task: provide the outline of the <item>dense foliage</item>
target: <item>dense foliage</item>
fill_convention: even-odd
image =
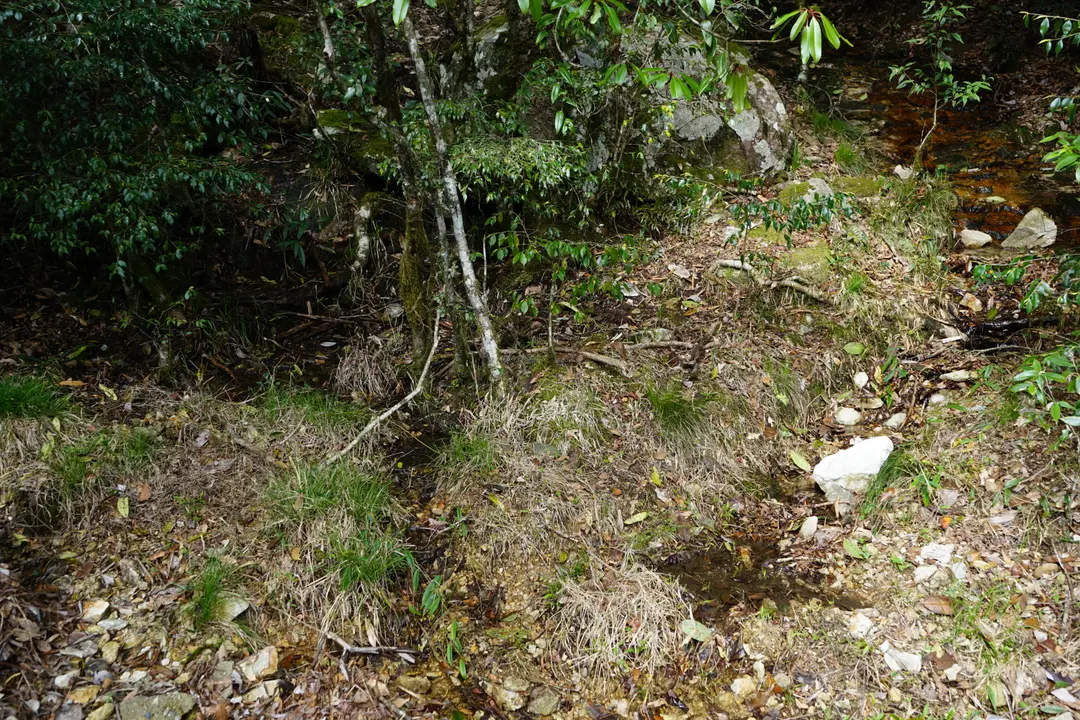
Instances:
[[[250,59],[238,55],[229,44],[228,27],[247,6],[242,0],[202,0],[160,4],[150,0],[57,2],[38,0],[9,4],[0,13],[0,62],[5,78],[0,85],[0,133],[5,155],[0,168],[0,227],[4,240],[37,249],[46,245],[58,253],[101,252],[122,272],[132,256],[179,257],[199,236],[214,232],[214,216],[207,211],[258,179],[235,160],[249,145],[262,117],[275,106],[275,96],[255,90],[247,72]]]

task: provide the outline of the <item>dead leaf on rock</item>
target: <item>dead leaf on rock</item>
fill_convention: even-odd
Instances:
[[[932,613],[942,615],[953,615],[954,612],[952,604],[949,598],[938,595],[932,595],[924,598],[920,603],[922,607]]]

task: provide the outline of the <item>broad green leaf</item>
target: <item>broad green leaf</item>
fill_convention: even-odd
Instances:
[[[865,559],[869,557],[869,553],[853,538],[846,538],[843,542],[843,547],[848,555],[856,559]]]
[[[715,0],[699,0],[702,9],[707,16],[711,15],[715,7]]]
[[[803,31],[801,36],[800,51],[800,55],[801,61],[804,65],[809,63],[812,57],[811,50],[812,41],[810,29],[808,25]]]
[[[820,19],[825,33],[826,38],[830,44],[834,49],[838,49],[840,46],[840,36],[832,22],[822,15]]]
[[[802,12],[796,21],[792,24],[792,28],[788,39],[793,42],[805,26],[808,17],[808,13]]]
[[[357,8],[362,8],[372,4],[376,0],[357,0],[356,5]]]
[[[790,451],[790,457],[792,461],[797,467],[805,472],[811,472],[812,468],[807,459],[801,454],[795,451]]]
[[[796,10],[779,17],[775,20],[770,29],[776,29],[782,27],[788,20],[797,15],[804,12],[801,10]]]
[[[407,15],[410,0],[394,0],[392,11],[392,20],[396,26],[401,24]]]
[[[631,525],[639,523],[648,518],[649,513],[644,511],[637,513],[624,521],[624,525]]]
[[[607,18],[608,24],[613,33],[617,34],[621,34],[623,30],[618,14],[615,8],[609,5],[605,4],[604,9]]]
[[[565,116],[564,111],[560,110],[556,112],[554,123],[555,129],[557,134],[562,134],[565,123]]]
[[[523,14],[527,14],[529,11],[530,4],[529,0],[518,0],[518,6],[520,10]]]
[[[543,7],[542,0],[529,0],[529,6],[532,18],[534,22],[539,23],[543,16]]]
[[[123,496],[118,499],[116,504],[117,510],[121,517],[125,518],[129,517],[130,507],[130,501],[127,496]]]
[[[681,622],[680,627],[683,633],[690,639],[703,643],[708,641],[713,637],[715,633],[712,629],[697,621],[692,619],[687,619]]]
[[[1050,22],[1049,18],[1044,18],[1040,26],[1040,36],[1045,37],[1048,32],[1050,28]]]
[[[866,349],[864,344],[860,342],[850,342],[843,347],[844,351],[850,355],[855,356],[863,355]]]
[[[669,81],[669,92],[672,98],[676,100],[689,100],[691,96],[689,89],[680,77],[673,75]]]
[[[814,62],[819,62],[822,56],[822,39],[821,26],[817,18],[812,18],[809,22],[808,28],[811,38],[811,54]]]

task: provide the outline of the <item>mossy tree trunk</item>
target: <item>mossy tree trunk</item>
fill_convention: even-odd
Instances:
[[[414,363],[421,362],[426,357],[431,334],[432,310],[429,292],[430,280],[430,268],[428,260],[432,254],[423,220],[423,204],[413,192],[406,198],[405,217],[405,230],[402,243],[402,252],[399,267],[399,291],[405,311],[405,317],[412,335]]]

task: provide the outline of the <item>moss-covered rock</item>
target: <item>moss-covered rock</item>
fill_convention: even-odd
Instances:
[[[810,182],[793,182],[788,184],[779,192],[778,197],[779,201],[784,205],[789,207],[806,194],[810,189]]]
[[[390,174],[392,168],[396,167],[397,157],[393,143],[381,135],[376,127],[357,114],[349,111],[337,109],[325,109],[317,112],[318,125],[316,137],[333,137],[336,142],[342,143],[358,166],[367,172],[382,176]]]
[[[750,230],[747,234],[747,237],[756,241],[761,244],[773,246],[787,246],[787,239],[782,231],[763,226],[759,226]]]
[[[303,23],[295,18],[270,12],[255,12],[248,18],[258,33],[259,44],[263,51],[264,64],[269,71],[276,73],[293,82],[298,82],[300,78],[311,73],[320,56],[318,47],[314,45]]]
[[[858,198],[870,197],[879,195],[884,185],[884,179],[879,177],[847,176],[837,176],[830,180],[832,187],[839,192],[852,195]]]
[[[778,258],[778,265],[816,285],[826,285],[831,276],[831,252],[828,244],[823,242],[819,244],[794,249]]]

